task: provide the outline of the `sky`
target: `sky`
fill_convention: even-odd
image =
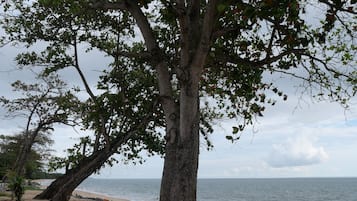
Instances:
[[[288,101],[278,101],[276,105],[267,107],[263,117],[258,119],[254,126],[249,127],[243,132],[239,141],[232,143],[226,140],[225,136],[230,134],[235,121],[226,119],[215,122],[215,131],[210,137],[214,147],[212,151],[207,151],[203,141],[201,145],[198,178],[271,178],[294,177],[357,177],[357,97],[351,100],[349,109],[344,109],[338,103],[319,102],[305,95],[301,96],[301,90],[296,90],[297,83],[289,79],[275,80],[288,96]],[[16,80],[30,81],[34,79],[34,74],[28,71],[22,71],[16,70],[16,65],[14,61],[16,54],[24,50],[22,46],[6,46],[0,49],[0,96],[11,98],[17,95],[11,91],[10,84]],[[160,178],[162,173],[163,159],[158,156],[147,158],[143,165],[123,164],[115,164],[114,167],[104,168],[99,175],[91,176],[97,178]],[[53,134],[55,155],[64,156],[64,150],[72,145],[81,135],[82,131],[63,126],[57,126]],[[101,65],[108,63],[108,59],[97,53],[89,53],[81,61],[85,67],[85,73],[88,77],[91,85],[95,86],[95,81],[100,74]],[[5,111],[0,107],[0,134],[7,134],[16,133],[24,127],[24,119],[5,119]],[[64,79],[75,85],[80,83],[78,77],[72,69],[61,71]]]
[[[199,168],[199,178],[258,178],[303,177],[357,177],[357,98],[352,99],[348,111],[336,103],[324,102],[318,102],[307,96],[301,96],[300,92],[295,89],[295,84],[288,79],[281,79],[279,84],[289,96],[288,101],[278,101],[276,105],[268,107],[262,118],[257,119],[257,123],[243,132],[240,140],[234,143],[226,140],[225,136],[229,134],[235,121],[224,119],[215,122],[215,131],[210,137],[214,145],[213,150],[207,151],[203,141],[201,145]],[[143,165],[123,164],[117,164],[110,168],[104,168],[99,175],[91,176],[97,178],[160,178],[162,173],[163,159],[159,157],[146,157],[146,161]],[[31,81],[35,75],[28,71],[16,71],[16,65],[13,59],[17,52],[22,51],[22,47],[15,47],[7,46],[0,50],[0,95],[9,98],[17,96],[11,89],[10,84],[16,80]],[[61,156],[65,154],[63,150],[70,147],[82,132],[65,126],[58,126],[53,134],[55,155]],[[9,134],[17,132],[23,128],[24,119],[4,119],[5,111],[0,107],[0,133]],[[84,70],[92,81],[100,74],[98,68],[106,60],[98,56],[87,56],[82,62],[89,67]],[[72,70],[61,72],[66,80],[78,80]]]

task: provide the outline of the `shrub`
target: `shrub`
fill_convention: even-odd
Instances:
[[[20,176],[16,175],[10,177],[9,189],[12,191],[13,196],[15,196],[16,200],[17,201],[21,201],[21,199],[24,193],[25,188],[24,187],[24,178]]]

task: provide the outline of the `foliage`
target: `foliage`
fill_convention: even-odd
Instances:
[[[155,128],[159,127],[163,125],[160,108],[156,107],[157,101],[157,93],[152,86],[154,81],[150,71],[143,69],[137,64],[133,64],[126,62],[125,66],[132,66],[129,71],[116,63],[113,71],[104,73],[101,77],[97,87],[102,93],[98,95],[90,97],[83,105],[81,114],[83,129],[91,130],[95,133],[94,137],[88,136],[80,138],[78,143],[68,149],[66,157],[53,157],[50,163],[50,170],[52,171],[60,168],[73,169],[85,158],[93,154],[98,150],[110,149],[112,153],[117,153],[121,155],[121,160],[125,163],[131,162],[136,163],[144,163],[144,158],[139,154],[144,151],[150,156],[163,153],[163,140],[159,132]],[[119,161],[113,157],[109,157],[106,164],[111,166],[115,163]]]
[[[20,149],[23,139],[24,134],[19,134],[15,135],[0,135],[0,159],[2,163],[0,165],[0,178],[3,178],[7,174],[9,170],[12,170],[15,164],[16,159],[19,153]],[[30,179],[34,179],[36,175],[42,172],[44,168],[43,164],[49,154],[49,150],[46,147],[53,142],[45,136],[40,135],[42,138],[39,137],[36,141],[31,151],[28,155],[28,159],[25,165],[25,172],[24,177]]]
[[[3,178],[7,173],[13,166],[14,161],[16,160],[16,156],[18,151],[18,146],[15,145],[19,145],[14,142],[10,141],[9,136],[1,135],[0,136],[0,140],[1,138],[0,145],[0,161],[1,159],[0,168],[0,178]]]
[[[10,196],[12,195],[7,192],[0,192],[0,197],[12,197]]]
[[[24,183],[25,182],[24,178],[20,176],[15,173],[10,173],[9,176],[9,188],[12,192],[15,197],[16,201],[21,201],[21,199],[23,195],[25,190]]]
[[[30,163],[27,163],[33,144],[41,145],[41,143],[46,143],[51,142],[48,136],[53,129],[53,124],[62,124],[74,126],[76,123],[76,118],[79,101],[70,91],[65,91],[65,86],[64,82],[60,80],[58,76],[52,75],[45,77],[38,76],[37,79],[41,83],[31,84],[27,84],[20,81],[15,81],[12,85],[15,91],[21,93],[22,97],[16,98],[10,100],[4,97],[0,97],[0,105],[7,110],[7,117],[9,118],[20,117],[25,119],[25,127],[23,132],[21,141],[19,141],[19,148],[15,162],[13,166],[18,174],[22,175],[25,168],[25,164],[30,165]]]
[[[325,1],[311,3],[304,1],[264,1],[241,2],[219,1],[216,5],[216,13],[214,26],[208,36],[211,43],[201,78],[201,96],[212,97],[210,105],[212,114],[220,113],[230,118],[242,119],[242,123],[233,127],[233,135],[244,129],[245,125],[251,124],[255,116],[262,116],[266,104],[275,104],[274,100],[268,98],[271,91],[286,100],[287,96],[273,83],[266,82],[263,78],[264,73],[276,73],[301,79],[306,87],[310,86],[312,95],[322,99],[327,98],[338,101],[346,105],[349,97],[355,94],[356,90],[355,52],[356,48],[355,41],[355,3],[348,1],[340,1],[333,3]],[[45,41],[49,44],[44,51],[23,53],[17,57],[18,63],[24,65],[47,65],[46,73],[70,66],[76,66],[75,57],[68,53],[74,51],[79,44],[87,44],[88,50],[98,49],[114,59],[117,66],[126,66],[128,61],[146,68],[153,65],[160,59],[166,62],[171,78],[171,82],[178,96],[180,83],[184,81],[185,74],[180,66],[181,41],[188,39],[185,34],[180,35],[182,13],[178,12],[179,3],[164,1],[153,1],[137,2],[143,13],[152,26],[153,35],[157,40],[159,50],[147,48],[147,41],[140,42],[134,28],[138,20],[122,2],[99,1],[95,3],[86,0],[78,1],[50,1],[43,0],[33,2],[19,1],[3,4],[9,14],[4,19],[3,26],[10,35],[6,40],[21,42],[31,46],[39,40]],[[315,17],[321,20],[321,24],[315,22],[310,23],[306,20],[311,14],[306,12],[314,8],[314,4],[324,5],[320,16]],[[201,2],[202,13],[207,11],[209,4]],[[11,11],[16,8],[22,14],[11,16]],[[112,68],[109,73],[113,74],[119,70]],[[153,5],[148,10],[144,9],[149,5]],[[158,86],[152,82],[152,87]],[[228,139],[238,139],[229,136]],[[218,117],[222,115],[212,115]]]
[[[0,103],[7,111],[7,118],[21,117],[27,120],[25,129],[26,131],[39,129],[46,132],[53,129],[52,125],[56,123],[61,123],[71,125],[75,125],[75,117],[70,115],[76,114],[76,109],[79,104],[78,99],[72,94],[70,90],[66,90],[66,84],[55,75],[46,77],[38,76],[35,79],[39,82],[31,85],[18,80],[12,83],[13,90],[21,94],[21,96],[12,100],[5,97],[0,97]]]
[[[46,171],[42,171],[40,172],[36,172],[32,175],[32,179],[56,179],[63,175],[62,173],[49,173]]]
[[[68,156],[64,158],[55,157],[52,161],[51,166],[51,170],[65,167],[76,167],[80,160],[101,149],[115,149],[111,152],[123,154],[123,162],[132,161],[142,163],[144,159],[138,154],[145,149],[149,155],[163,152],[163,140],[160,134],[156,128],[163,125],[160,108],[156,107],[158,100],[158,94],[155,81],[153,78],[153,71],[147,68],[142,64],[128,60],[120,60],[116,59],[111,65],[112,70],[103,72],[103,76],[99,80],[97,88],[101,93],[98,95],[94,94],[87,82],[81,71],[78,57],[80,56],[79,48],[84,40],[99,45],[104,40],[103,36],[92,35],[81,28],[74,30],[73,29],[78,23],[82,23],[85,19],[80,16],[73,26],[64,22],[72,18],[72,14],[66,11],[67,8],[57,7],[53,12],[65,12],[67,16],[63,16],[64,27],[55,34],[50,30],[45,31],[44,35],[39,33],[39,35],[46,37],[49,42],[48,46],[41,52],[29,52],[18,55],[16,59],[19,65],[23,66],[34,65],[46,66],[42,76],[52,76],[54,71],[67,67],[74,67],[83,81],[85,90],[89,96],[87,101],[78,105],[79,112],[82,121],[83,129],[92,129],[96,135],[92,138],[86,137],[84,142],[81,138],[79,143],[68,150]],[[41,1],[41,5],[55,6],[57,4],[53,1]],[[106,162],[111,166],[116,160],[111,158]],[[91,12],[89,15],[94,18],[98,16],[97,12]],[[112,17],[108,16],[106,21],[116,20],[117,16]],[[104,44],[103,48],[107,49],[116,47]],[[126,34],[133,31],[122,33],[118,33],[119,28],[112,34]],[[117,149],[118,145],[124,142],[129,142]],[[83,12],[76,8],[70,9],[75,12]],[[91,25],[100,28],[102,25],[95,23]],[[125,26],[131,23],[130,21],[122,21]],[[36,41],[27,41],[29,45]],[[95,45],[87,50],[90,51]],[[136,48],[140,48],[139,44]],[[81,34],[88,34],[87,36]]]

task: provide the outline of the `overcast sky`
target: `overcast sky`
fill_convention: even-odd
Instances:
[[[357,177],[357,102],[356,98],[351,101],[349,110],[344,109],[336,103],[320,102],[313,102],[309,96],[300,97],[300,93],[295,91],[295,84],[287,79],[279,81],[281,86],[285,89],[289,96],[288,101],[280,101],[273,107],[268,107],[263,118],[258,119],[258,123],[244,131],[240,140],[232,144],[224,138],[230,133],[234,120],[223,120],[218,123],[211,139],[215,147],[212,151],[207,151],[202,143],[201,149],[199,173],[199,178],[220,178],[297,177]],[[0,49],[0,95],[10,98],[15,96],[10,87],[11,83],[17,79],[31,81],[34,75],[28,71],[15,71],[16,66],[13,60],[17,52],[23,51],[22,47],[7,47]],[[163,160],[159,157],[147,158],[146,164],[136,166],[130,165],[118,164],[111,168],[102,169],[101,174],[93,177],[108,178],[161,178]],[[71,145],[80,135],[70,128],[61,126],[57,128],[53,136],[55,143],[53,147],[56,151],[55,155],[64,155],[63,150]],[[86,66],[85,73],[93,80],[92,86],[95,82],[95,77],[99,75],[100,66],[109,61],[101,55],[87,55],[82,62]],[[24,123],[23,119],[14,119],[8,120],[4,119],[4,110],[0,107],[0,134],[14,133],[20,130]],[[65,79],[73,82],[79,79],[73,71],[67,70],[62,73]]]

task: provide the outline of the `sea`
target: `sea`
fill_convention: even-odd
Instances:
[[[197,201],[357,201],[357,178],[286,178],[272,179],[198,179]],[[123,198],[132,201],[159,201],[160,179],[97,179],[89,178],[82,183],[77,189],[97,193],[114,197]]]

